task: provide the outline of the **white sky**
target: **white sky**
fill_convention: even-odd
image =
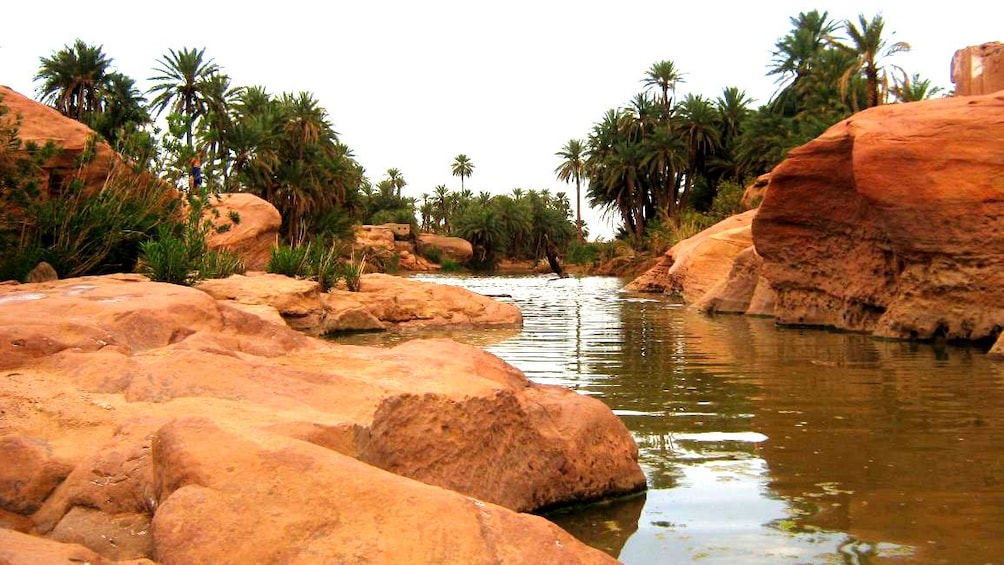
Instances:
[[[370,0],[318,2],[193,1],[153,2],[99,1],[86,4],[58,0],[46,2],[18,2],[4,6],[5,29],[0,37],[0,83],[34,97],[39,60],[79,38],[102,47],[117,69],[147,88],[156,63],[169,49],[202,48],[239,85],[264,85],[271,93],[311,91],[329,113],[330,120],[375,184],[391,166],[400,169],[407,183],[403,194],[418,198],[440,184],[459,190],[460,182],[449,169],[457,153],[468,154],[476,168],[464,185],[476,192],[509,193],[514,187],[566,191],[574,202],[574,187],[555,180],[556,153],[571,138],[584,138],[606,110],[624,105],[643,88],[640,80],[652,63],[669,58],[686,74],[677,92],[717,97],[725,86],[737,86],[762,105],[776,89],[766,74],[775,42],[791,30],[790,17],[816,8],[839,20],[882,13],[892,40],[911,43],[913,50],[890,61],[949,90],[951,58],[956,49],[1003,39],[1004,2],[977,0],[959,4],[890,0],[719,2],[514,0],[503,2]],[[582,213],[594,236],[611,237],[612,227],[592,210]]]

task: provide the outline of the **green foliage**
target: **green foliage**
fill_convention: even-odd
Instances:
[[[225,278],[235,274],[245,274],[246,268],[240,256],[225,250],[210,250],[203,256],[198,268],[198,279],[212,279]]]
[[[713,199],[709,214],[716,222],[727,218],[743,211],[742,200],[745,190],[743,185],[734,181],[725,181],[718,185],[717,193]]]
[[[214,218],[220,214],[208,212],[212,201],[205,186],[199,190],[185,193],[187,213],[183,222],[161,229],[156,238],[143,244],[141,248],[142,271],[153,280],[175,284],[189,285],[206,278],[222,278],[236,273],[244,274],[245,268],[240,258],[228,252],[208,249],[207,236],[211,231],[224,231],[229,228],[229,224],[215,224]]]
[[[604,243],[592,242],[580,243],[576,241],[570,244],[564,255],[564,259],[567,263],[579,265],[593,265],[598,263],[605,246],[610,245]]]
[[[310,271],[309,266],[309,255],[310,245],[292,247],[284,245],[279,245],[272,248],[270,258],[266,268],[266,272],[284,275],[290,277],[306,277]]]
[[[322,292],[327,292],[336,285],[341,275],[341,262],[340,258],[341,246],[317,244],[309,246],[307,275],[312,277],[320,284]]]
[[[430,247],[423,247],[421,251],[422,256],[432,262],[437,264],[441,264],[443,260],[442,254],[440,248]]]
[[[322,291],[326,292],[335,287],[340,279],[344,279],[350,290],[355,286],[357,291],[360,278],[366,265],[366,256],[364,255],[358,260],[353,256],[348,259],[343,258],[344,246],[336,243],[316,240],[299,246],[290,246],[282,245],[274,247],[268,264],[266,268],[267,272],[298,278],[307,278],[315,280],[320,284]]]
[[[159,234],[157,238],[145,241],[141,244],[142,270],[151,280],[181,285],[187,285],[193,283],[193,262],[189,248],[185,239],[165,229]]]
[[[440,270],[447,273],[454,272],[459,272],[463,270],[463,266],[459,263],[449,258],[444,258],[440,263]]]
[[[352,292],[358,292],[361,287],[361,279],[365,271],[367,263],[367,256],[364,254],[357,258],[353,255],[348,261],[342,262],[340,267],[341,275],[345,282],[347,289]]]
[[[461,237],[469,241],[474,249],[474,253],[471,262],[471,267],[478,271],[491,271],[496,268],[500,259],[500,253],[507,243],[507,235],[501,220],[495,215],[491,209],[471,207],[458,221],[457,230]]]
[[[240,213],[235,210],[230,210],[228,213],[228,217],[232,224],[236,225],[240,224],[241,220]]]
[[[43,258],[63,277],[130,271],[135,267],[141,242],[156,232],[159,226],[167,224],[174,209],[173,204],[166,200],[163,186],[149,175],[137,174],[127,166],[120,164],[113,165],[102,188],[86,187],[72,176],[66,183],[61,194],[51,197],[38,184],[38,173],[41,162],[30,156],[16,158],[14,171],[7,170],[3,176],[12,180],[2,198],[7,203],[0,207],[0,237],[6,244],[23,250],[37,248],[44,249]],[[44,148],[35,156],[46,155]]]

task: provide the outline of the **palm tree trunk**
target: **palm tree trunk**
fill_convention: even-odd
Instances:
[[[576,197],[577,201],[576,206],[576,215],[577,237],[580,244],[584,242],[582,226],[581,211],[581,185],[579,176],[576,174]]]

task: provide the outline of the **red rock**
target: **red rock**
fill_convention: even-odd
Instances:
[[[231,562],[254,563],[298,562],[495,563],[614,563],[612,558],[582,544],[542,518],[513,512],[499,506],[399,477],[322,448],[276,436],[234,434],[205,419],[180,419],[158,431],[153,448],[160,504],[154,522],[156,553],[161,564]]]
[[[278,244],[278,233],[282,219],[277,209],[267,201],[248,193],[229,193],[210,196],[209,207],[202,217],[213,222],[214,229],[207,234],[207,243],[210,249],[221,249],[229,251],[241,257],[247,269],[259,271],[265,269],[270,259],[272,250]],[[226,227],[222,232],[215,227]]]
[[[634,491],[646,486],[630,433],[604,404],[562,388],[532,384],[521,372],[480,349],[445,340],[418,340],[390,349],[353,347],[317,340],[235,308],[196,289],[149,282],[140,276],[112,276],[0,287],[0,344],[22,344],[31,354],[3,355],[6,377],[0,381],[0,403],[5,437],[46,437],[51,460],[65,463],[64,479],[32,516],[39,534],[79,542],[109,558],[108,536],[124,536],[152,514],[154,555],[164,563],[219,560],[225,551],[247,552],[265,562],[290,556],[350,561],[369,555],[395,560],[480,559],[479,554],[503,561],[610,560],[576,542],[541,518],[520,516],[493,503],[523,510]],[[11,484],[26,484],[41,464],[10,467]],[[118,558],[142,554],[144,538],[125,537]],[[160,455],[151,456],[150,437],[176,437]],[[47,334],[39,324],[24,324],[26,320],[47,320]],[[234,544],[233,539],[254,539],[262,542]],[[22,530],[24,521],[3,519]]]
[[[809,324],[869,332],[894,338],[929,338],[940,334],[950,339],[979,340],[998,335],[1004,315],[1004,195],[1004,168],[999,157],[1004,144],[1004,94],[887,105],[869,109],[837,124],[815,140],[793,151],[772,173],[770,186],[752,226],[756,249],[764,260],[763,273],[777,294],[776,315],[781,323]]]
[[[727,277],[716,284],[694,304],[702,311],[712,313],[716,312],[727,313],[747,313],[759,286],[770,286],[760,275],[762,260],[757,254],[754,247],[750,246],[738,254],[734,259]]]
[[[625,288],[630,291],[640,292],[679,293],[688,303],[696,302],[717,284],[727,278],[734,257],[751,245],[750,224],[757,210],[751,210],[722,221],[693,236],[674,245],[653,268],[629,283]]]
[[[955,95],[962,96],[990,94],[1004,89],[1004,43],[996,42],[990,42],[975,46],[971,46],[955,51],[951,65],[951,78],[955,86]]]
[[[34,536],[9,530],[0,529],[0,563],[7,565],[29,565],[66,563],[98,565],[155,565],[152,561],[145,559],[118,561],[108,559],[78,544],[67,544],[49,540]]]
[[[435,250],[440,253],[441,257],[450,259],[462,265],[470,261],[473,256],[473,248],[468,241],[458,237],[451,237],[428,233],[421,233],[418,237],[418,250],[420,254],[425,252],[425,250]]]
[[[0,436],[0,459],[3,463],[0,467],[0,507],[8,511],[24,514],[34,512],[72,469],[69,465],[55,457],[49,445],[43,439],[14,435]]]

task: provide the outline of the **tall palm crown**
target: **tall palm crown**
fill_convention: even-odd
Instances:
[[[464,154],[458,154],[455,158],[454,162],[452,165],[452,172],[453,176],[459,176],[461,180],[462,191],[464,188],[464,177],[470,177],[474,168],[473,162]]]
[[[801,83],[813,74],[814,69],[818,66],[820,57],[833,43],[833,34],[840,26],[829,18],[828,12],[813,10],[791,18],[792,30],[775,44],[772,63],[768,74],[778,76],[779,91],[775,94],[772,104],[775,108],[794,113],[804,89]]]
[[[661,102],[663,109],[665,118],[668,118],[671,101],[670,93],[675,93],[676,85],[684,82],[683,75],[676,67],[673,61],[669,60],[664,60],[655,63],[650,67],[642,81],[647,88],[658,88],[661,94]]]
[[[884,25],[884,21],[881,15],[876,15],[869,22],[862,13],[858,18],[859,27],[849,20],[845,21],[845,30],[852,44],[844,48],[857,56],[856,62],[845,72],[845,78],[863,71],[865,76],[868,107],[873,107],[882,103],[888,90],[888,78],[879,62],[879,58],[888,57],[900,52],[910,51],[910,45],[905,42],[896,42],[887,46],[887,39],[882,37]]]
[[[403,187],[407,185],[407,182],[404,178],[399,169],[395,168],[390,168],[386,171],[387,179],[395,189],[396,193],[396,196],[400,198]]]
[[[585,162],[585,150],[583,142],[577,139],[571,139],[565,145],[556,155],[562,159],[561,164],[555,169],[558,179],[565,182],[574,180],[576,187],[576,215],[577,237],[579,242],[583,241],[581,213],[581,178],[584,172]]]
[[[40,100],[53,106],[63,114],[79,121],[89,112],[101,112],[105,93],[111,80],[111,59],[104,54],[101,46],[90,46],[78,38],[73,45],[67,45],[50,57],[40,58],[41,66],[34,79],[43,81],[39,89]]]
[[[186,139],[188,146],[192,148],[192,125],[198,117],[206,113],[208,102],[206,93],[208,80],[221,70],[211,59],[204,60],[205,48],[200,50],[185,48],[177,52],[172,49],[158,63],[158,67],[154,70],[162,74],[149,78],[156,84],[150,88],[149,93],[156,94],[155,98],[151,101],[151,105],[158,115],[170,106],[172,111],[184,115],[187,122]]]

